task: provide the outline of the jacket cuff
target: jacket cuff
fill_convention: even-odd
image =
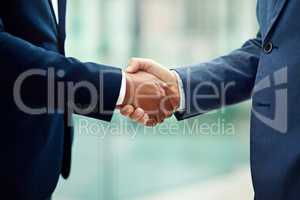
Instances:
[[[120,92],[122,80],[122,73],[121,69],[113,67],[107,66],[102,66],[104,65],[98,66],[96,64],[97,71],[94,76],[98,78],[92,78],[92,84],[96,87],[98,100],[96,108],[88,114],[84,114],[84,116],[94,118],[105,121],[110,122],[112,119],[116,107]],[[86,94],[82,94],[80,99],[85,101],[89,101]]]

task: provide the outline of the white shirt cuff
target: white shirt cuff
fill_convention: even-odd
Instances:
[[[123,71],[122,74],[122,79],[121,86],[118,99],[117,102],[117,106],[122,105],[124,101],[126,93],[126,75]]]
[[[52,4],[54,12],[57,22],[59,22],[59,18],[58,7],[58,0],[52,0]]]
[[[185,97],[184,86],[182,80],[179,75],[175,70],[172,70],[172,72],[176,75],[179,87],[180,100],[180,104],[178,109],[177,110],[178,112],[182,112],[185,111],[186,107],[185,102]]]

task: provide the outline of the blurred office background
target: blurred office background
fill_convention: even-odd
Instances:
[[[173,118],[168,120],[165,124],[153,129],[146,129],[129,121],[116,112],[111,124],[74,115],[74,124],[76,131],[73,152],[72,174],[68,181],[60,180],[54,198],[56,200],[176,200],[180,199],[199,200],[211,200],[220,199],[231,200],[252,200],[253,194],[250,176],[249,135],[250,102],[242,104],[182,122],[178,122]],[[70,0],[68,4],[67,55],[86,61],[92,61],[125,68],[130,57],[150,57],[171,68],[202,62],[227,53],[239,47],[248,39],[255,36],[257,29],[255,10],[256,1],[251,0],[95,0]],[[199,131],[199,124],[206,124],[204,128]]]

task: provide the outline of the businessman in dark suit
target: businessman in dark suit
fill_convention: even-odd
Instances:
[[[135,108],[142,107],[131,112],[136,121],[153,125],[160,121],[155,116],[169,116],[170,112],[159,110],[153,114],[143,112],[157,106],[165,95],[164,83],[154,76],[144,72],[135,75],[122,72],[119,68],[112,67],[94,63],[84,63],[72,58],[66,57],[64,49],[65,37],[65,22],[66,0],[10,0],[0,2],[0,48],[1,86],[1,129],[0,152],[1,161],[0,170],[0,198],[30,200],[42,200],[50,198],[56,186],[60,173],[65,178],[69,177],[71,162],[71,149],[73,136],[70,116],[73,112],[106,121],[110,121],[116,106],[124,104],[134,105]],[[135,94],[156,96],[155,99],[142,100]],[[145,87],[137,89],[143,83]],[[145,81],[150,83],[145,85]]]
[[[145,71],[158,77],[169,84],[170,88],[169,94],[174,96],[173,107],[177,110],[176,117],[180,120],[199,115],[223,106],[235,104],[243,101],[252,98],[251,137],[251,163],[253,183],[256,200],[298,200],[300,196],[300,113],[299,105],[300,101],[300,25],[299,21],[300,15],[300,2],[296,0],[257,0],[257,15],[260,29],[257,37],[248,41],[240,48],[227,55],[206,63],[179,68],[174,71],[170,71],[150,59],[133,59],[127,71],[133,73],[140,71]],[[127,112],[123,113],[127,115],[131,113]]]

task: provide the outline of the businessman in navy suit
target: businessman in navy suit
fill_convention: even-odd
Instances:
[[[1,86],[1,129],[0,152],[1,161],[0,170],[0,198],[30,200],[44,200],[50,198],[56,186],[60,174],[65,178],[69,177],[71,164],[71,149],[73,137],[71,115],[76,113],[106,121],[110,121],[116,107],[126,103],[134,106],[134,111],[128,110],[136,121],[150,125],[154,125],[159,121],[157,116],[165,117],[170,116],[171,110],[157,110],[157,113],[144,112],[157,106],[165,96],[164,83],[153,75],[143,72],[136,74],[126,74],[118,68],[94,63],[84,63],[74,58],[65,56],[64,44],[66,36],[65,26],[66,0],[10,0],[0,2],[0,48]],[[152,99],[144,100],[139,99],[139,95],[156,96]],[[170,104],[166,101],[166,106],[171,108]],[[144,88],[137,89],[143,83]]]
[[[294,0],[257,0],[257,15],[260,29],[256,37],[248,41],[240,48],[227,55],[206,63],[183,67],[170,71],[150,59],[133,59],[127,71],[133,73],[141,70],[155,75],[168,84],[170,88],[169,94],[175,97],[172,101],[176,113],[176,117],[180,120],[199,115],[223,106],[235,104],[243,101],[252,98],[251,135],[251,163],[253,183],[256,200],[298,200],[300,196],[300,111],[299,107],[300,99],[300,26],[299,20],[300,16],[300,1]],[[130,115],[128,111],[122,114]]]

